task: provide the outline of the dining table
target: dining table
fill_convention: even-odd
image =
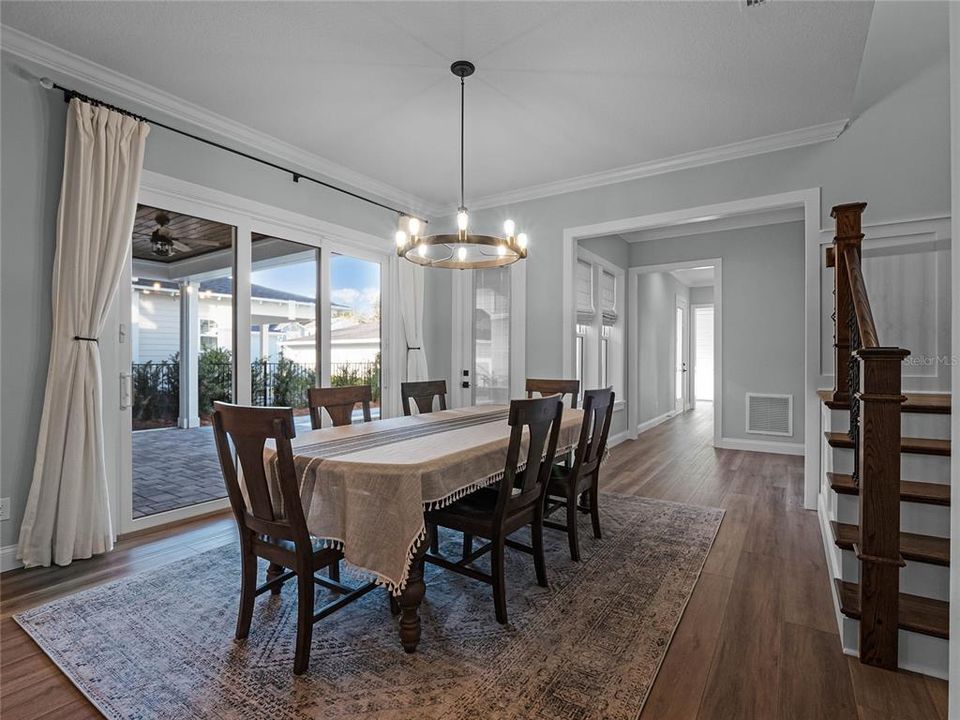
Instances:
[[[481,405],[300,432],[291,442],[307,529],[322,544],[342,550],[345,561],[387,588],[399,607],[399,636],[404,651],[415,652],[421,637],[419,610],[426,591],[423,568],[429,541],[424,512],[448,505],[469,493],[498,482],[504,475],[510,433],[508,405]],[[555,457],[566,455],[578,442],[583,410],[564,408]],[[282,508],[283,501],[277,483],[272,482],[273,503]],[[271,465],[276,458],[268,448],[266,458]],[[525,445],[519,458],[527,458]]]

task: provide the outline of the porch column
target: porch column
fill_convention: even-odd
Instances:
[[[198,304],[199,300],[199,283],[192,281],[180,281],[180,343],[179,410],[178,427],[183,428],[194,428],[200,425],[198,406],[199,387],[198,382],[199,332]]]

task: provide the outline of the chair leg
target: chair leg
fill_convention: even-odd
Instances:
[[[531,526],[531,530],[533,553],[536,573],[538,584],[542,587],[548,587],[543,540],[543,518],[538,516]]]
[[[580,557],[578,541],[577,522],[577,496],[575,493],[568,496],[566,508],[566,519],[569,547],[572,560],[579,561]]]
[[[599,493],[598,484],[595,480],[590,490],[591,515],[594,537],[597,539],[601,539],[601,534],[599,510]]]
[[[339,582],[340,580],[340,561],[338,560],[332,563],[328,566],[328,570],[329,578],[334,581]]]
[[[254,607],[258,565],[256,557],[243,542],[241,549],[242,558],[241,591],[237,624],[236,629],[236,639],[243,639],[248,636],[251,624]]]
[[[464,559],[469,556],[473,549],[473,536],[469,534],[463,532],[463,552],[462,556]]]
[[[428,527],[428,532],[430,535],[430,552],[435,555],[439,555],[439,529],[436,525]]]
[[[310,653],[312,637],[314,606],[314,581],[308,568],[300,568],[298,572],[298,610],[297,614],[298,620],[294,667],[294,674],[299,675],[305,672],[309,666]]]
[[[493,590],[496,619],[499,624],[507,625],[507,614],[505,592],[504,553],[504,538],[501,536],[494,539],[491,557],[491,564],[493,584]]]
[[[286,568],[276,563],[270,563],[267,570],[266,576],[266,580],[269,581],[285,572]],[[284,583],[280,583],[271,588],[271,595],[280,595],[282,591],[282,587]]]

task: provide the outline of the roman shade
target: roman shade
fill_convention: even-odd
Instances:
[[[610,272],[603,270],[600,277],[600,299],[602,322],[604,326],[612,326],[616,324],[617,317],[616,300],[616,277]]]
[[[578,324],[591,324],[595,313],[593,299],[593,267],[591,263],[578,259],[576,275],[576,308]]]

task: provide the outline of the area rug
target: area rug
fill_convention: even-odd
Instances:
[[[233,640],[239,585],[238,550],[232,544],[125,579],[69,596],[18,615],[15,619],[107,718],[344,719],[365,718],[435,718],[471,720],[521,718],[631,719],[638,717],[722,520],[722,510],[609,494],[601,494],[603,540],[594,540],[587,517],[581,517],[581,562],[571,562],[565,533],[545,531],[549,588],[537,586],[531,556],[508,550],[507,571],[509,626],[496,624],[490,587],[428,565],[427,594],[422,607],[423,637],[417,654],[403,653],[385,592],[380,589],[318,623],[314,629],[310,670],[303,676],[292,675],[296,619],[295,585],[288,583],[279,597],[267,594],[258,598],[250,636],[243,642]],[[456,556],[461,544],[458,534],[443,534],[442,551]],[[348,569],[343,575],[348,582],[360,579]]]

